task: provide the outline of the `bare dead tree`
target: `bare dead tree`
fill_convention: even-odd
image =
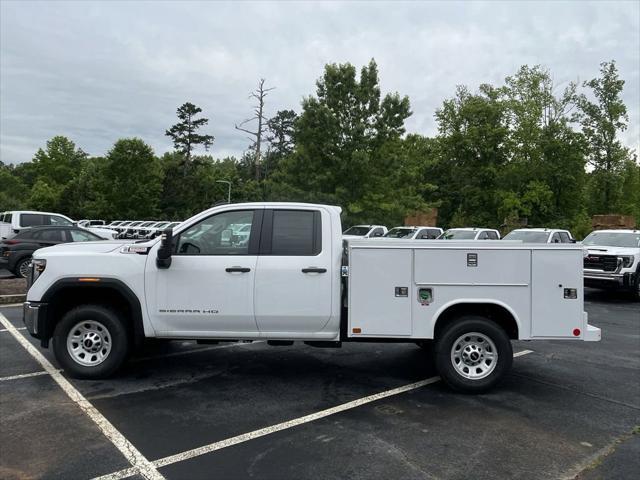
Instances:
[[[251,148],[255,151],[255,170],[256,180],[260,179],[261,148],[265,127],[267,120],[263,113],[264,111],[265,99],[269,92],[276,87],[265,88],[265,78],[260,78],[257,89],[251,92],[248,98],[256,100],[257,104],[254,107],[254,115],[240,123],[234,126],[238,130],[247,133],[250,139],[253,143]],[[255,131],[250,130],[248,126],[257,122],[257,127]]]

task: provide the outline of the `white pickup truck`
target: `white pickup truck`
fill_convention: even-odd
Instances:
[[[406,342],[432,348],[438,371],[447,384],[458,391],[481,392],[493,386],[509,371],[512,361],[511,340],[549,339],[599,341],[601,330],[589,325],[583,307],[582,247],[571,244],[555,245],[496,242],[415,241],[386,239],[342,240],[339,207],[296,203],[251,203],[222,205],[200,213],[156,239],[140,243],[106,241],[68,244],[38,250],[34,255],[23,321],[31,334],[46,348],[52,339],[54,353],[61,366],[73,377],[100,378],[113,374],[124,362],[129,352],[145,338],[216,340],[265,340],[274,346],[300,341],[315,347],[339,347],[344,342]],[[230,225],[251,224],[249,238],[234,236]]]

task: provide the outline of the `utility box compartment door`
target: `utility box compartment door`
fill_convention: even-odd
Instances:
[[[532,251],[532,296],[531,300],[532,310],[532,337],[573,337],[573,330],[577,328],[583,329],[583,279],[582,272],[583,254],[581,250],[541,249]]]
[[[350,253],[349,276],[349,321],[348,336],[353,337],[387,337],[410,336],[412,332],[411,307],[412,295],[412,273],[413,253],[411,249],[352,248]],[[354,329],[359,329],[360,333],[354,333]]]

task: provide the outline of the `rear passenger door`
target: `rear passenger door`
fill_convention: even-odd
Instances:
[[[254,299],[256,322],[261,333],[273,336],[286,332],[307,333],[320,332],[331,316],[332,286],[332,277],[338,273],[332,271],[331,232],[328,212],[321,210],[288,207],[287,209],[265,210],[260,247],[256,270]]]

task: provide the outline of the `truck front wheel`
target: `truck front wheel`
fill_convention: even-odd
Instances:
[[[82,305],[67,312],[56,326],[53,336],[53,350],[56,358],[65,371],[74,378],[93,379],[106,378],[116,371],[123,363],[127,357],[129,344],[127,330],[116,312],[99,305]]]
[[[454,390],[465,393],[479,393],[489,390],[498,383],[511,368],[513,357],[513,353],[511,343],[505,331],[494,322],[487,318],[479,316],[464,316],[445,327],[436,341],[436,366],[443,381]]]

